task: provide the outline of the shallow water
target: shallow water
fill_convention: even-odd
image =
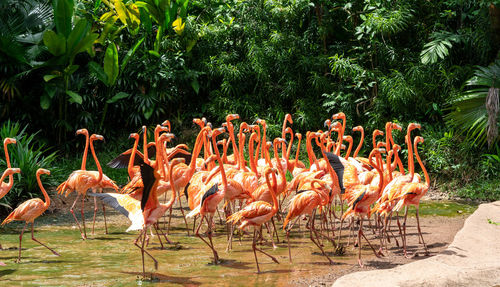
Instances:
[[[124,233],[129,221],[119,214],[113,213],[108,224],[109,234],[105,236],[101,214],[96,225],[96,235],[90,235],[89,225],[87,221],[88,240],[84,241],[80,238],[78,229],[72,225],[72,219],[66,214],[47,215],[35,221],[35,236],[61,254],[59,258],[32,240],[28,229],[23,238],[22,260],[20,264],[13,263],[18,253],[19,236],[23,223],[12,223],[0,229],[0,242],[5,250],[0,251],[0,261],[6,262],[7,266],[0,266],[1,285],[52,286],[70,285],[75,286],[136,286],[140,284],[144,286],[156,284],[192,286],[204,284],[222,286],[261,286],[284,285],[294,280],[340,269],[349,269],[356,265],[356,251],[348,247],[344,256],[333,256],[333,246],[325,241],[325,250],[331,254],[335,265],[329,265],[316,246],[310,240],[303,221],[300,234],[296,225],[291,235],[293,264],[289,263],[287,246],[283,232],[280,229],[280,242],[274,251],[268,240],[261,248],[277,258],[280,264],[276,264],[262,254],[258,254],[262,274],[257,275],[254,257],[251,247],[251,236],[245,235],[241,241],[235,236],[232,251],[225,253],[227,238],[223,226],[219,224],[215,238],[215,244],[222,262],[218,265],[212,265],[212,252],[200,239],[193,236],[187,237],[180,215],[175,217],[169,239],[176,243],[167,245],[166,250],[161,250],[156,236],[147,248],[159,262],[159,268],[155,272],[153,262],[146,256],[146,270],[148,279],[142,280],[141,252],[132,243],[138,233]],[[420,207],[422,216],[434,215],[445,216],[466,215],[473,212],[477,206],[454,202],[423,202]],[[364,244],[363,257],[366,261],[373,257],[373,253]],[[269,239],[268,234],[264,231],[264,239]],[[91,217],[91,213],[86,213],[87,220]],[[173,214],[180,214],[178,209]]]

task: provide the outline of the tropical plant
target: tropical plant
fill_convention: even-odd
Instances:
[[[490,147],[498,140],[498,112],[499,100],[498,91],[500,87],[500,59],[498,59],[487,67],[478,66],[473,77],[468,80],[466,84],[469,89],[464,92],[462,96],[453,101],[451,108],[451,112],[445,116],[449,125],[454,127],[461,132],[466,133],[468,139],[472,140],[472,142],[482,146],[487,142]],[[488,136],[488,129],[493,130],[492,136]],[[494,109],[490,114],[488,111],[488,105]],[[487,137],[494,137],[489,139]]]
[[[51,149],[44,143],[37,140],[39,132],[34,133],[27,135],[27,126],[21,127],[20,123],[12,123],[8,120],[0,129],[0,137],[3,139],[7,137],[12,137],[17,139],[17,145],[9,145],[9,154],[11,158],[11,163],[12,167],[16,167],[21,169],[21,174],[14,175],[15,179],[14,186],[9,192],[0,202],[0,213],[4,213],[9,209],[16,207],[19,203],[24,201],[29,198],[40,196],[40,193],[36,179],[36,170],[39,168],[45,168],[50,170],[56,174],[59,170],[53,167],[58,156],[56,152],[51,152]],[[5,158],[0,158],[0,170],[5,170],[6,166]],[[48,178],[45,182],[46,185],[56,185],[54,178]]]

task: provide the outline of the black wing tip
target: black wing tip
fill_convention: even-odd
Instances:
[[[204,201],[211,195],[215,194],[218,190],[218,183],[215,183],[212,187],[205,192],[202,198],[201,205],[203,205]]]

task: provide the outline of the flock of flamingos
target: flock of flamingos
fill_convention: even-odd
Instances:
[[[428,253],[419,225],[419,202],[429,189],[430,179],[417,151],[418,144],[424,141],[419,135],[412,142],[411,131],[421,128],[419,124],[409,123],[405,138],[408,154],[407,173],[398,154],[402,147],[395,143],[392,134],[393,130],[403,131],[401,125],[389,122],[385,126],[385,141],[377,142],[376,137],[384,135],[379,129],[373,132],[373,145],[368,157],[359,157],[358,153],[363,145],[364,133],[362,126],[353,127],[353,132],[361,132],[361,139],[352,156],[353,138],[345,135],[346,118],[344,113],[337,113],[325,122],[325,131],[307,132],[305,137],[309,168],[298,159],[302,135],[291,130],[292,118],[288,113],[283,121],[282,135],[271,142],[266,137],[266,121],[259,119],[254,126],[242,121],[236,136],[233,121],[240,118],[237,114],[229,114],[221,127],[215,128],[203,118],[193,120],[201,129],[190,153],[186,144],[167,147],[173,136],[168,120],[154,129],[154,142],[147,142],[147,129],[143,127],[143,153],[138,150],[140,135],[134,132],[129,136],[135,140],[133,147],[107,164],[114,168],[127,168],[130,181],[121,188],[103,173],[94,149],[94,141],[104,139],[102,135],[90,134],[86,129],[77,130],[77,134],[85,135],[86,143],[81,169],[72,172],[66,181],[57,187],[58,194],[77,192],[77,196],[70,210],[83,238],[87,239],[83,208],[86,195],[94,196],[94,225],[97,208],[96,198],[102,199],[106,234],[107,230],[104,204],[110,206],[129,218],[131,224],[127,231],[141,230],[133,243],[141,250],[143,271],[145,277],[145,255],[152,259],[157,270],[158,262],[147,249],[150,236],[155,231],[163,248],[162,237],[169,242],[167,235],[157,222],[162,217],[171,217],[174,201],[178,200],[188,235],[190,231],[187,219],[194,217],[193,232],[212,250],[215,264],[220,260],[212,240],[218,216],[227,231],[228,249],[232,248],[233,236],[253,236],[252,247],[258,272],[260,272],[257,251],[278,263],[276,258],[260,248],[266,229],[273,245],[275,236],[279,238],[276,225],[281,221],[287,236],[290,262],[292,262],[289,233],[300,219],[308,219],[306,226],[312,241],[329,262],[334,263],[324,250],[324,241],[331,242],[337,254],[342,254],[341,232],[345,224],[353,235],[353,230],[358,224],[357,244],[359,265],[363,266],[361,258],[362,238],[366,241],[377,257],[383,256],[392,237],[398,246],[397,236],[401,238],[404,256],[408,256],[406,249],[406,220],[409,205],[415,205],[419,241]],[[15,209],[1,224],[4,225],[15,220],[26,222],[19,238],[19,263],[21,256],[21,240],[27,225],[31,223],[32,239],[59,256],[57,252],[35,238],[33,232],[34,220],[50,206],[50,199],[40,180],[42,174],[51,175],[49,170],[39,169],[35,176],[46,201],[37,198],[28,200]],[[6,138],[4,144],[7,167],[1,178],[0,199],[13,187],[13,175],[21,170],[11,167],[6,145],[16,143],[15,139]],[[366,219],[380,242],[380,249],[376,249],[364,234],[363,224]],[[401,224],[397,215],[398,236],[391,231],[391,216],[404,208],[404,216]],[[89,145],[98,170],[94,171],[86,170],[86,162]],[[81,218],[83,229],[74,213],[74,208],[80,196],[82,200]],[[415,156],[425,176],[425,183],[414,169]],[[182,203],[183,194],[191,212],[184,214]],[[294,159],[290,159],[294,139],[298,141]],[[117,193],[102,193],[102,189],[114,189]],[[321,156],[317,158],[313,148],[319,149]],[[345,155],[340,152],[347,147],[342,142],[349,143]],[[287,171],[293,176],[289,182],[286,177]],[[223,134],[228,134],[228,138],[216,139]],[[230,146],[234,154],[226,154]],[[253,235],[247,231],[253,226]],[[249,153],[245,157],[245,145]],[[203,225],[205,232],[199,232]],[[238,224],[239,231],[233,229]],[[273,150],[273,159],[269,149]]]

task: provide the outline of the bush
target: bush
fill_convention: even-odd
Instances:
[[[57,157],[56,152],[50,152],[50,148],[36,138],[39,132],[29,135],[26,132],[27,126],[21,127],[20,123],[12,123],[8,121],[0,128],[0,137],[3,139],[7,137],[12,137],[17,140],[17,144],[8,146],[12,167],[17,167],[21,169],[21,174],[14,175],[14,184],[11,190],[0,201],[0,213],[5,213],[10,209],[14,208],[27,199],[35,197],[41,197],[42,195],[36,180],[36,169],[43,168],[51,170],[52,174],[57,173],[58,169],[53,167]],[[44,186],[56,185],[56,182],[53,176],[49,176],[43,179]],[[2,158],[0,161],[0,170],[6,170],[6,161]]]

